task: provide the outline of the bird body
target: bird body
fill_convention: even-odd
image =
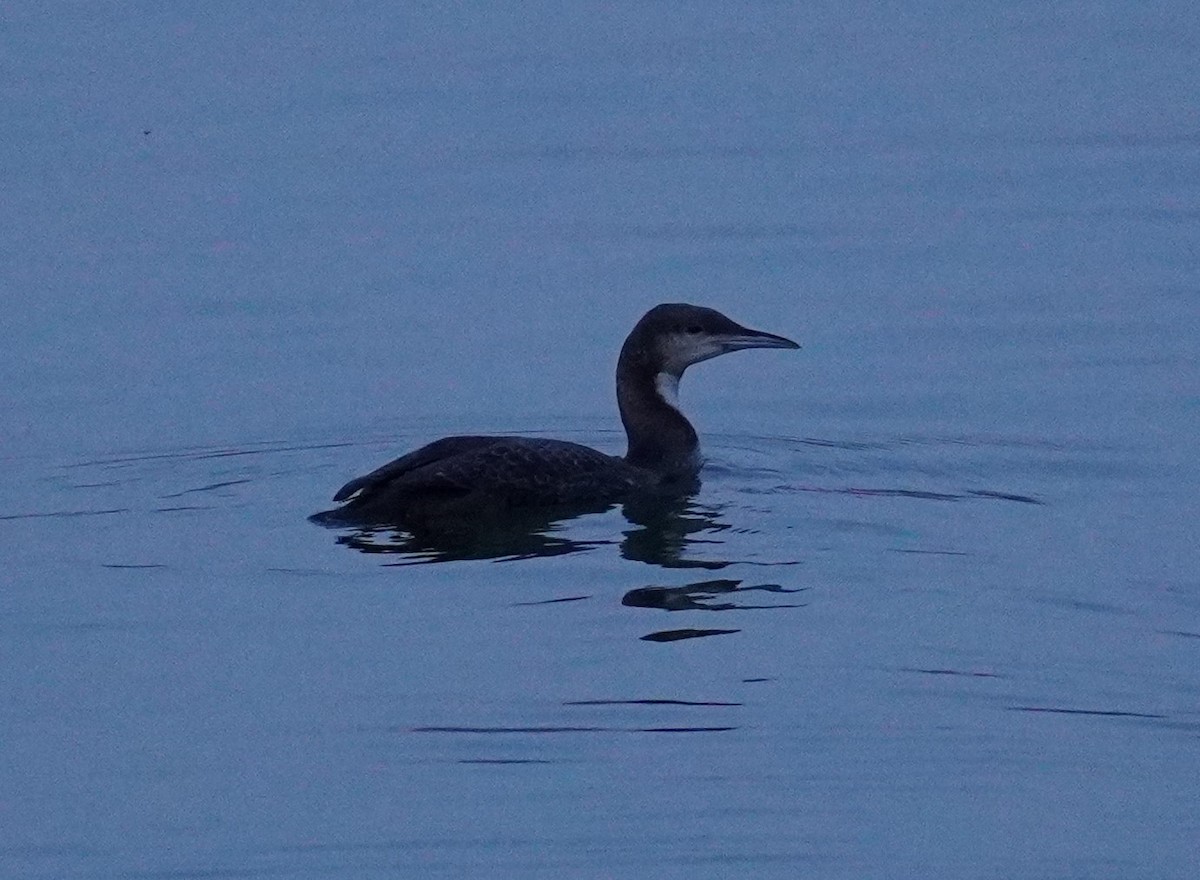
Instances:
[[[617,398],[629,445],[625,457],[615,457],[569,441],[511,436],[453,436],[434,441],[344,485],[333,497],[344,506],[313,517],[323,523],[382,522],[410,525],[440,518],[499,512],[511,509],[610,504],[636,495],[686,491],[698,484],[699,446],[695,429],[678,408],[677,382],[688,365],[743,348],[799,348],[797,344],[780,336],[744,328],[712,309],[684,304],[662,304],[652,309],[637,323],[621,350],[617,370]]]

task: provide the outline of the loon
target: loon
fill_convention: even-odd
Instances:
[[[751,348],[797,349],[800,345],[784,337],[744,327],[714,309],[688,304],[659,304],[648,311],[636,324],[621,348],[616,371],[617,400],[628,443],[624,457],[611,456],[574,442],[514,436],[453,436],[434,441],[344,485],[332,498],[344,506],[312,516],[313,521],[329,524],[379,522],[409,525],[440,517],[456,517],[523,508],[596,505],[602,507],[637,495],[677,492],[697,487],[700,462],[698,434],[678,407],[677,385],[688,366],[726,353]]]

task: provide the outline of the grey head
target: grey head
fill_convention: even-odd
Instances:
[[[798,349],[799,345],[786,337],[744,327],[714,309],[689,304],[676,303],[656,305],[638,321],[622,347],[617,370],[617,399],[630,445],[625,459],[632,464],[666,473],[694,471],[699,465],[697,436],[692,426],[679,410],[677,395],[678,382],[687,367],[726,353],[753,348]]]
[[[730,352],[754,348],[798,349],[800,345],[784,337],[740,325],[714,309],[684,303],[658,304],[642,317],[628,337],[620,357],[638,360],[660,372],[678,379],[689,366]]]

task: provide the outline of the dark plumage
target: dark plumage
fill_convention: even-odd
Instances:
[[[664,304],[651,309],[632,330],[622,349],[617,368],[617,395],[629,448],[625,458],[610,456],[580,444],[550,439],[503,436],[457,436],[440,439],[345,484],[333,498],[345,506],[312,517],[323,523],[382,522],[413,526],[433,519],[497,513],[516,508],[605,505],[639,494],[674,491],[696,485],[699,462],[697,433],[679,410],[674,398],[678,380],[689,365],[731,351],[754,347],[797,348],[789,339],[740,326],[713,309],[683,304]]]

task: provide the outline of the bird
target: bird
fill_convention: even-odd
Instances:
[[[332,498],[343,506],[309,517],[325,525],[384,523],[412,527],[431,522],[544,508],[599,508],[636,497],[692,491],[699,485],[700,456],[698,435],[678,404],[678,383],[688,367],[723,354],[748,349],[799,349],[791,339],[742,326],[715,309],[684,303],[667,303],[654,306],[639,319],[621,348],[616,371],[616,390],[619,412],[628,439],[625,456],[612,456],[578,443],[553,439],[505,435],[462,435],[438,439],[343,485]]]

